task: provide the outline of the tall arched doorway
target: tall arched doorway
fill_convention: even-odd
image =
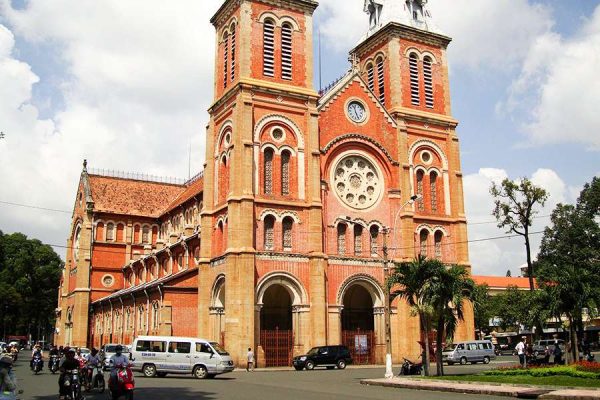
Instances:
[[[283,366],[287,366],[291,365],[291,361],[293,346],[292,298],[284,286],[276,284],[267,288],[264,294],[262,307],[260,311],[260,343],[265,355],[265,361],[266,367]]]
[[[342,343],[350,349],[355,364],[373,364],[377,362],[376,357],[377,333],[379,333],[380,318],[379,313],[381,306],[381,297],[379,287],[371,282],[360,279],[357,279],[348,283],[343,291],[341,302],[342,307],[341,316],[341,323]]]
[[[225,339],[225,289],[226,291],[225,284],[226,280],[224,275],[220,275],[216,280],[213,286],[211,304],[209,311],[209,325],[213,339],[219,342],[224,347],[226,346]]]

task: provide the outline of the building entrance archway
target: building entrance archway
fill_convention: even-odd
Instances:
[[[291,296],[283,285],[276,284],[266,288],[263,298],[263,303],[260,312],[260,344],[264,352],[265,362],[265,367],[287,366],[291,365],[291,360],[293,349],[293,332],[292,301]]]

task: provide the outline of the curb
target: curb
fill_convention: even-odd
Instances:
[[[490,395],[519,398],[554,400],[593,400],[600,399],[600,390],[589,389],[559,388],[553,388],[528,385],[523,386],[498,384],[483,384],[479,382],[456,382],[429,380],[426,381],[408,378],[393,378],[391,379],[365,379],[360,381],[361,384],[366,385],[417,390],[422,390],[457,393],[480,395]]]

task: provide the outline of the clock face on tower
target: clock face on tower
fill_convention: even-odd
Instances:
[[[366,112],[365,108],[363,104],[357,101],[352,101],[348,103],[347,110],[348,117],[353,121],[358,123],[363,122],[366,118]]]

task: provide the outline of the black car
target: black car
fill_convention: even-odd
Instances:
[[[346,365],[352,363],[352,357],[349,350],[346,346],[337,345],[335,346],[326,346],[314,347],[305,355],[298,356],[293,359],[293,365],[295,369],[299,371],[305,368],[308,370],[312,370],[318,366],[324,366],[330,369],[336,367],[340,369],[345,369]]]

